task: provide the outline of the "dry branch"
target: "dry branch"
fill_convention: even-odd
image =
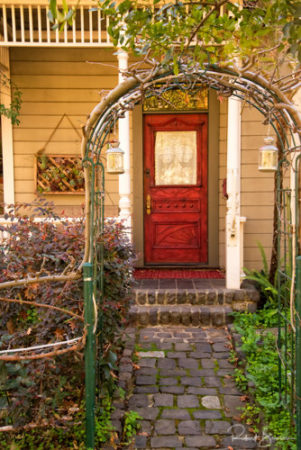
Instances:
[[[46,353],[36,354],[32,355],[20,356],[14,355],[16,356],[0,355],[0,360],[9,361],[13,361],[32,360],[36,360],[46,358],[50,358],[67,353],[73,351],[80,350],[84,345],[85,340],[83,335],[83,339],[73,346],[60,350],[56,350]]]
[[[31,277],[10,281],[0,283],[0,290],[3,289],[11,288],[26,285],[38,283],[55,282],[60,282],[76,280],[80,278],[81,276],[80,268],[75,272],[71,272],[67,275],[52,275],[40,277],[41,276],[35,277]]]
[[[58,311],[71,316],[83,322],[84,318],[75,313],[72,312],[62,308],[46,304],[36,303],[38,302],[24,300],[16,299],[10,299],[2,297],[0,297],[0,301],[4,302],[13,303],[26,304],[31,305],[37,307],[45,308]]]

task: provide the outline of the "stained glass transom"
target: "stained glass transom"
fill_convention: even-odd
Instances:
[[[166,111],[187,111],[204,110],[208,110],[208,89],[203,87],[199,87],[191,90],[184,90],[177,89],[167,90],[163,92],[158,96],[151,96],[145,99],[143,106],[143,112]]]

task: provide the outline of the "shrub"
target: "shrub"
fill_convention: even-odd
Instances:
[[[46,419],[55,425],[60,422],[62,415],[72,416],[73,412],[77,410],[83,397],[83,354],[77,351],[52,358],[14,363],[6,363],[0,360],[0,418],[3,425],[21,426],[29,422],[41,423]],[[63,221],[58,225],[53,222],[58,218],[49,204],[40,200],[36,205],[23,205],[5,216],[10,222],[8,228],[0,226],[0,231],[7,232],[7,238],[0,246],[0,282],[24,278],[28,276],[60,274],[68,268],[74,270],[82,260],[84,245],[84,221],[80,219],[74,222]],[[99,358],[108,384],[117,359],[112,342],[120,326],[124,325],[133,257],[133,252],[124,232],[123,224],[108,220],[103,236],[105,265],[104,296],[102,305],[103,321],[102,339],[104,352]],[[2,317],[0,335],[0,349],[26,347],[70,339],[83,335],[83,322],[69,315],[56,311],[23,304],[1,302],[0,309]],[[79,315],[83,315],[83,285],[81,277],[79,280],[63,282],[36,283],[25,286],[9,288],[0,292],[1,297],[26,300],[47,304],[65,309]],[[37,216],[42,216],[46,221],[36,221]]]

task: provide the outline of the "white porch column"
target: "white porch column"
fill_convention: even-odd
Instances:
[[[228,194],[226,220],[226,288],[235,289],[240,289],[241,267],[241,247],[240,216],[240,185],[241,145],[241,101],[233,96],[228,99],[228,120],[227,143],[227,192]]]
[[[14,204],[15,199],[14,186],[14,170],[13,147],[13,133],[11,120],[3,116],[1,118],[2,144],[3,168],[3,179],[4,201],[4,205],[9,205]],[[4,82],[10,79],[9,54],[9,49],[2,47],[0,50],[0,63],[2,72],[5,77]],[[11,88],[9,84],[5,85],[1,85],[1,94],[0,92],[1,102],[5,107],[9,107],[11,103]]]
[[[119,193],[120,197],[119,204],[119,217],[126,221],[126,225],[130,231],[131,229],[131,202],[130,198],[131,192],[130,167],[130,135],[129,112],[126,112],[124,118],[119,119],[118,125],[120,146],[124,151],[124,168],[125,170],[124,174],[119,175]],[[124,81],[123,71],[127,70],[128,66],[128,54],[120,49],[118,55],[119,82]]]

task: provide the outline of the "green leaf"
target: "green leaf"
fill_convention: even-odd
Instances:
[[[176,54],[173,58],[173,66],[174,74],[177,75],[179,74],[179,69],[178,62]]]
[[[57,16],[57,4],[56,0],[49,0],[49,7],[53,17],[54,18],[58,17]]]
[[[68,12],[68,7],[67,0],[62,0],[63,12],[64,10],[65,16]]]

